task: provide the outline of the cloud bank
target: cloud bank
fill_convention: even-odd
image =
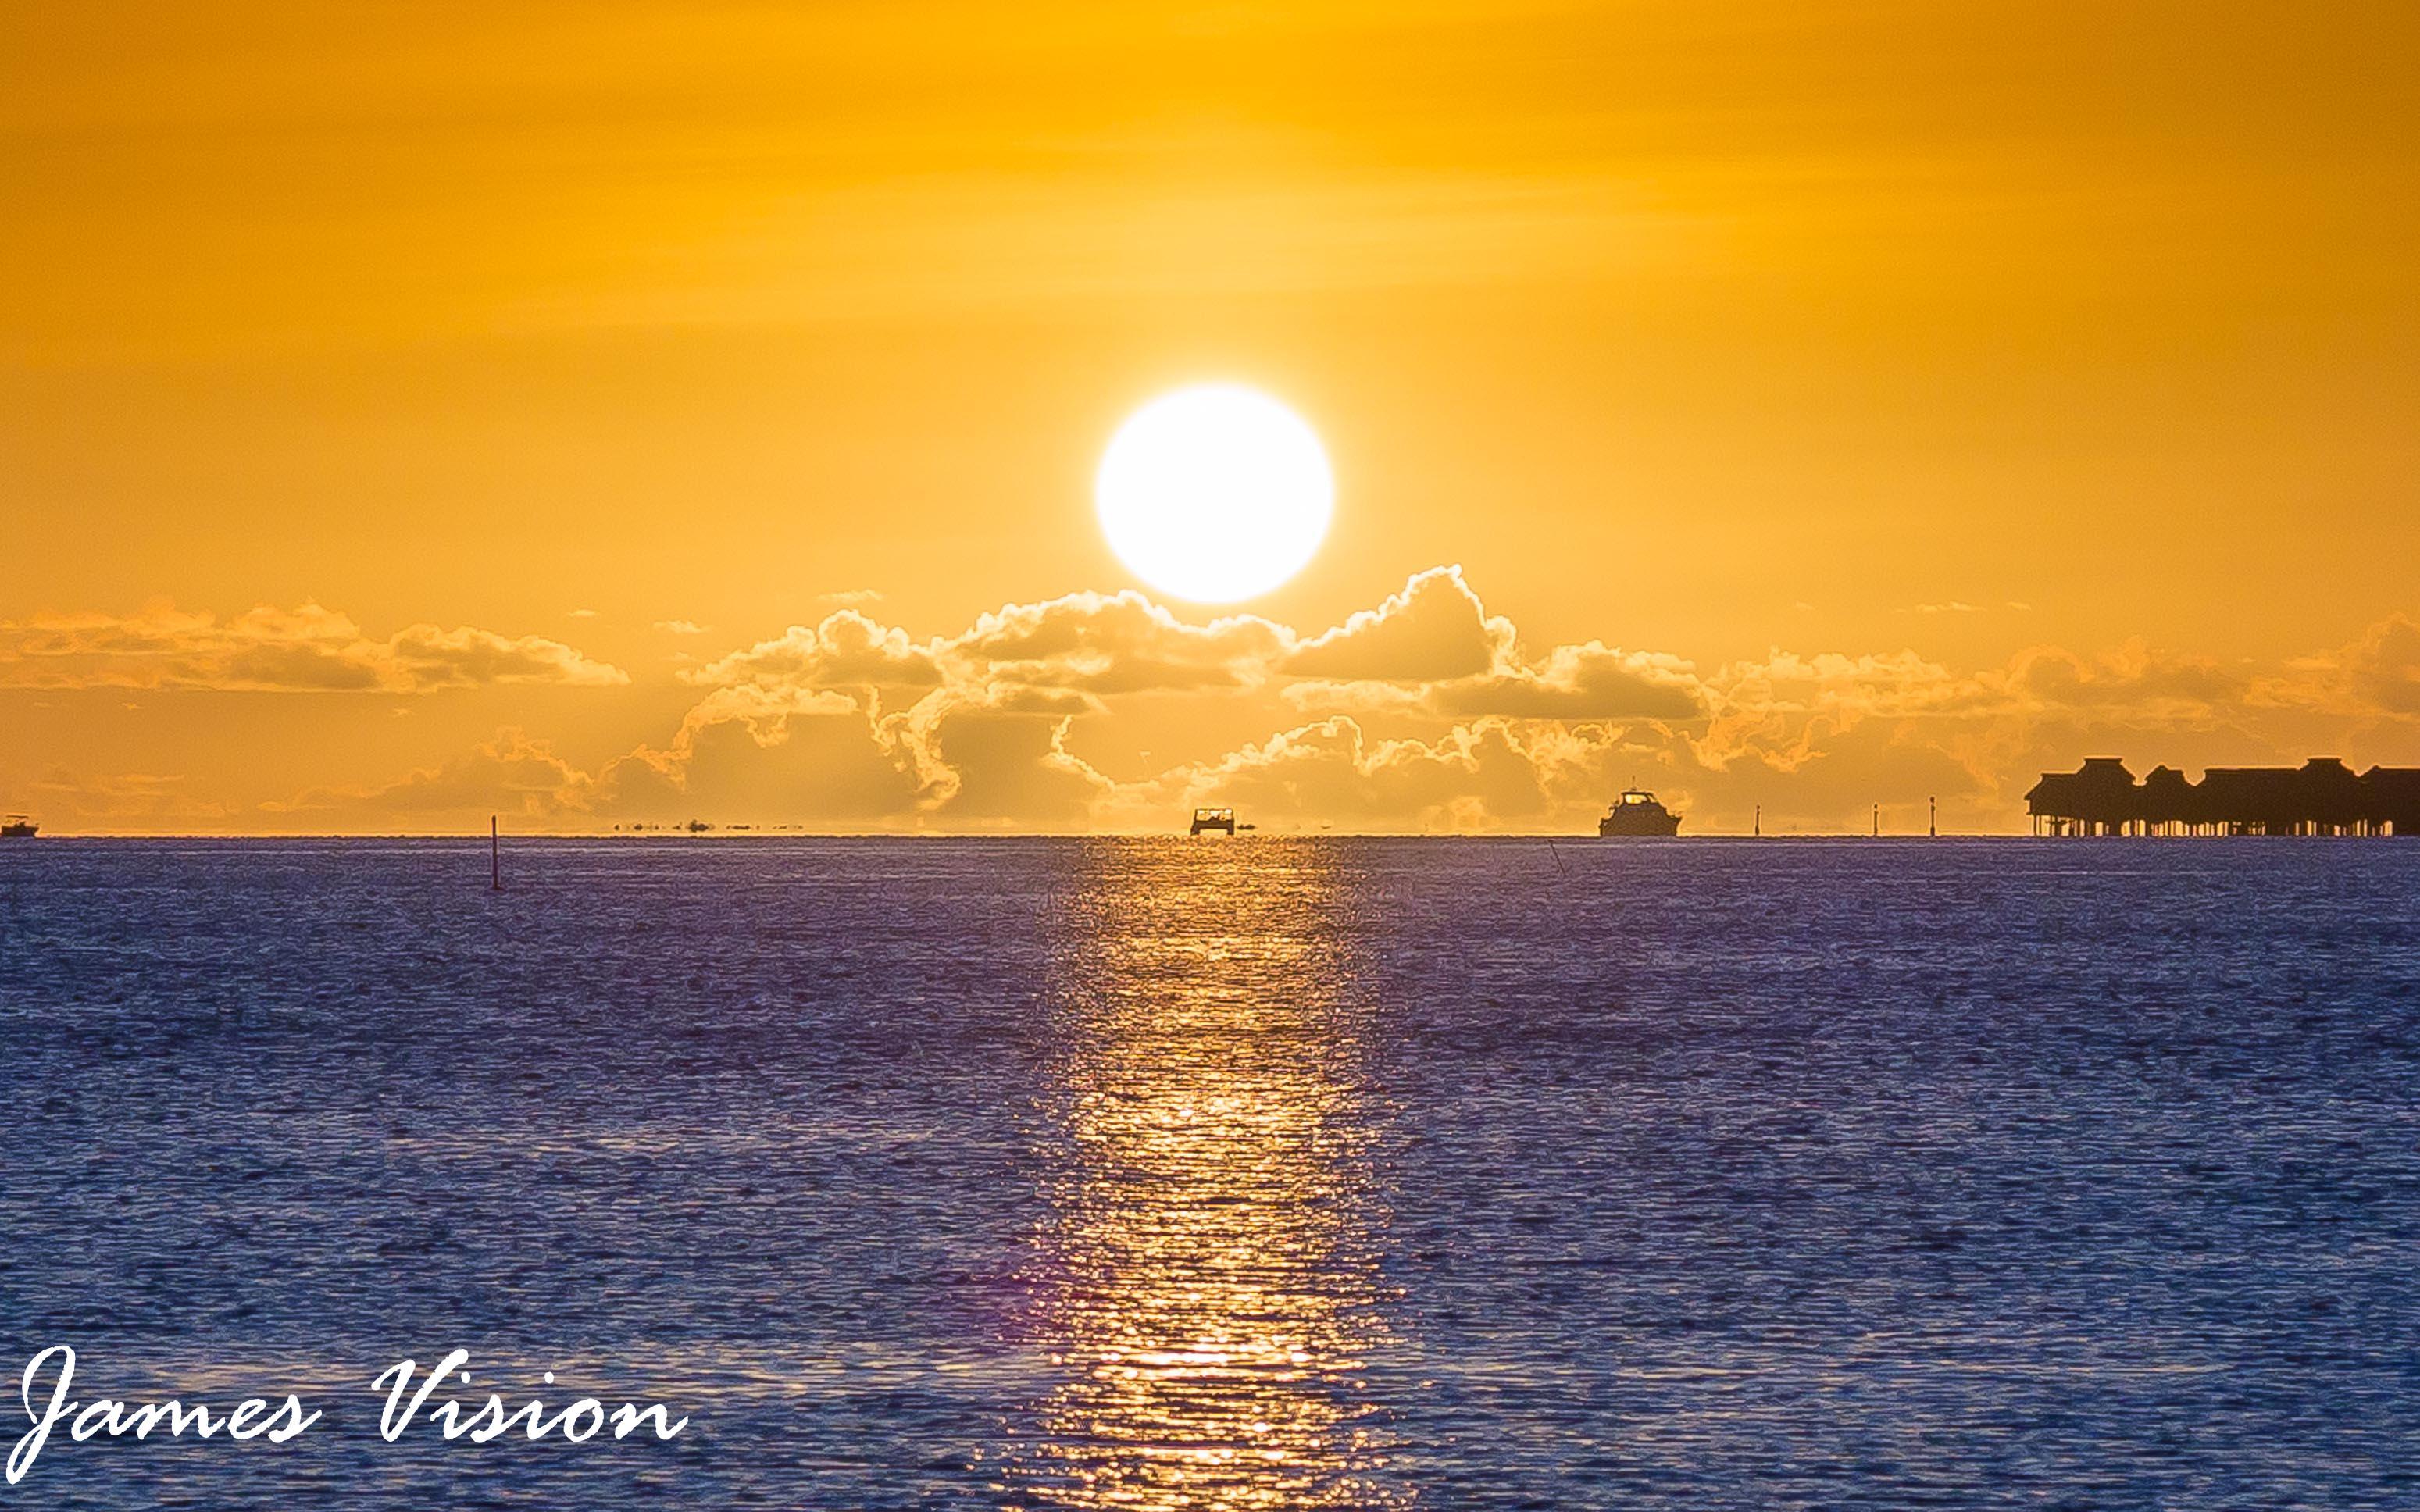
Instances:
[[[953,635],[919,635],[852,604],[673,673],[685,703],[676,723],[601,762],[576,762],[544,733],[508,728],[454,757],[365,786],[321,786],[265,807],[269,825],[443,828],[493,811],[567,830],[687,822],[845,830],[1171,830],[1194,803],[1234,804],[1268,831],[1582,831],[1614,791],[1636,780],[1657,789],[1701,832],[1744,828],[1761,811],[1767,831],[1863,827],[1875,805],[1904,825],[1937,798],[1953,827],[2021,828],[2019,796],[2037,772],[2106,751],[2189,764],[2292,760],[2319,749],[2377,761],[2420,761],[2420,624],[2392,615],[2349,644],[2273,665],[2226,663],[2135,642],[2090,653],[2030,646],[1993,665],[1957,670],[1911,649],[1856,652],[1784,650],[1716,666],[1597,640],[1533,646],[1450,565],[1419,573],[1373,607],[1311,634],[1249,613],[1192,621],[1130,590],[1001,606]],[[627,674],[556,640],[422,625],[373,639],[341,615],[311,605],[217,620],[163,609],[128,618],[62,617],[0,626],[0,687],[423,692],[514,681],[616,688]],[[218,812],[164,779],[142,776],[95,789],[85,811]]]

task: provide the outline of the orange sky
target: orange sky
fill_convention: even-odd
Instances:
[[[501,808],[525,825],[582,829],[676,817],[839,828],[1165,827],[1192,800],[1241,802],[1276,828],[1577,828],[1634,775],[1711,828],[1853,825],[1875,800],[1910,824],[1935,792],[1958,827],[2016,829],[2032,772],[2094,751],[2188,765],[2304,756],[2420,764],[2419,427],[2420,12],[2408,5],[1411,4],[696,7],[568,4],[26,8],[0,56],[1,801],[59,830],[453,829]],[[1155,392],[1211,377],[1280,393],[1326,436],[1341,489],[1327,548],[1269,597],[1219,611],[1104,598],[1136,585],[1098,539],[1088,479],[1117,420]]]

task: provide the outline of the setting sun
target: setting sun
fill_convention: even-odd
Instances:
[[[1108,542],[1122,562],[1153,588],[1195,602],[1229,603],[1264,594],[1288,580],[1312,557],[1326,533],[1332,509],[1333,483],[1326,455],[1314,431],[1283,404],[1246,386],[1215,383],[1178,390],[1148,404],[1124,423],[1102,458],[1095,487],[1098,513]]]

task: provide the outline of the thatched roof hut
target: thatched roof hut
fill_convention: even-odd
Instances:
[[[2138,791],[2133,778],[2120,758],[2088,758],[2077,772],[2070,774],[2045,773],[2027,795],[2029,812],[2037,816],[2051,816],[2100,825],[2118,825],[2136,817]]]

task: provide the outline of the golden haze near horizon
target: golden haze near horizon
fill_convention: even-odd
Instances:
[[[503,3],[477,7],[28,7],[0,61],[1,803],[60,831],[391,831],[705,821],[838,829],[1170,829],[1191,802],[1233,803],[1272,830],[1578,829],[1633,778],[1689,813],[1691,830],[1860,827],[1877,801],[1893,825],[2013,830],[2032,775],[2100,752],[2181,764],[2420,760],[2420,594],[2412,584],[2420,403],[2420,12],[2402,5],[1410,5],[683,7]],[[1228,607],[1169,601],[1125,572],[1094,518],[1092,475],[1118,423],[1157,393],[1209,379],[1251,384],[1308,420],[1334,464],[1335,515],[1320,550],[1282,587]]]

